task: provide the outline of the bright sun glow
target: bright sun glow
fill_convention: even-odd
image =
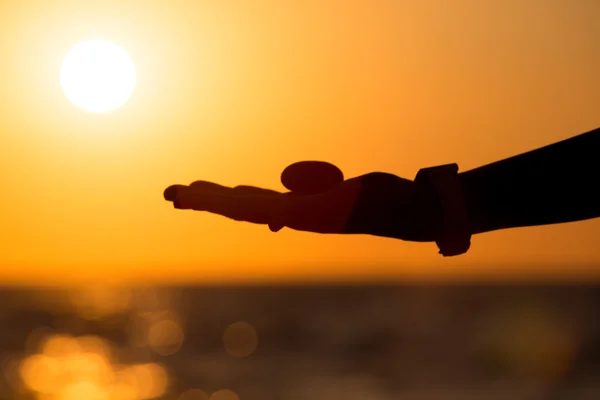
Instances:
[[[131,96],[136,84],[136,73],[134,64],[126,51],[113,43],[101,40],[91,40],[79,44],[69,51],[63,62],[60,79],[66,95],[75,105],[89,112],[98,113],[104,113],[118,108],[125,104]]]

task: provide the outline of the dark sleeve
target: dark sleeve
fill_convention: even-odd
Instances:
[[[561,223],[600,217],[600,128],[557,143],[461,173],[460,178],[475,233],[479,233],[501,229]]]

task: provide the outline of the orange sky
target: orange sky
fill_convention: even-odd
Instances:
[[[305,158],[332,161],[349,176],[380,170],[412,178],[420,167],[455,161],[465,170],[541,146],[599,127],[598,108],[600,104],[600,3],[596,1],[512,0],[489,2],[477,0],[361,1],[285,0],[157,1],[14,1],[0,3],[0,172],[5,195],[0,200],[0,282],[61,282],[80,279],[184,280],[351,277],[518,274],[593,273],[585,268],[600,262],[600,220],[548,227],[503,231],[476,236],[469,254],[451,259],[441,258],[432,244],[417,244],[365,236],[323,236],[286,230],[274,235],[266,227],[240,223],[201,213],[174,210],[161,197],[165,186],[201,179],[232,185],[243,183],[281,189],[279,173],[288,164]],[[130,103],[113,114],[89,115],[70,104],[59,85],[60,62],[74,44],[92,38],[106,38],[126,48],[136,64],[139,82]]]

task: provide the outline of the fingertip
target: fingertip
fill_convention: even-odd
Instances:
[[[169,187],[165,189],[163,193],[164,199],[168,201],[172,201],[175,199],[176,195],[176,190],[175,186],[169,186]]]
[[[270,219],[268,223],[269,229],[273,232],[278,232],[287,226],[287,219],[286,214],[284,209],[279,209],[272,214]]]
[[[276,233],[280,231],[284,226],[280,225],[282,224],[269,223],[268,225],[271,232]]]
[[[178,192],[178,188],[182,186],[180,185],[171,185],[164,190],[163,195],[165,200],[170,201],[174,201],[177,197]]]

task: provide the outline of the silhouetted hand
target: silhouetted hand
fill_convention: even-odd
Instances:
[[[189,185],[172,185],[163,192],[165,199],[173,202],[175,208],[212,212],[235,220],[267,225],[274,233],[286,227],[296,230],[332,234],[366,234],[396,238],[411,241],[434,241],[436,229],[441,216],[435,197],[422,191],[414,182],[388,173],[375,172],[345,180],[340,175],[340,181],[317,193],[305,194],[300,185],[289,192],[282,192],[250,186],[225,187],[211,182],[197,181]],[[315,168],[313,164],[327,164],[315,162],[301,162],[287,168],[282,177],[285,185],[290,188],[289,180],[305,183],[320,179],[319,167]]]

